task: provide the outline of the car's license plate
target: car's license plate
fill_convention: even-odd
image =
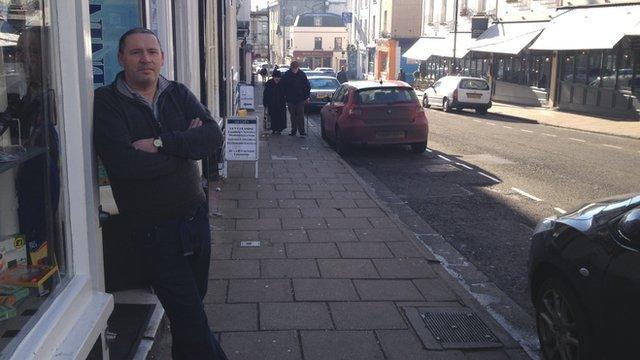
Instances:
[[[322,99],[331,97],[332,93],[317,93],[317,98]]]
[[[472,98],[476,99],[481,98],[481,94],[475,93],[468,93],[467,96],[468,98]]]
[[[393,139],[404,138],[405,136],[405,132],[403,131],[379,131],[377,132],[376,133],[376,137],[379,139]]]

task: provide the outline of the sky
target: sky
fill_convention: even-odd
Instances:
[[[252,3],[251,9],[254,10],[255,10],[256,6],[259,6],[260,9],[264,8],[267,6],[268,0],[251,0],[251,5]]]

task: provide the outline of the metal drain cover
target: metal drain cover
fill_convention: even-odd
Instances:
[[[471,310],[467,308],[424,308],[406,307],[405,312],[411,324],[427,349],[457,349],[490,348],[502,347],[502,344],[498,338],[480,318]]]

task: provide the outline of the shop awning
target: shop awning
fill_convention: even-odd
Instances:
[[[421,38],[410,48],[402,55],[403,57],[416,60],[426,60],[432,56],[453,57],[454,39],[454,34],[450,33],[445,37],[425,37]],[[473,42],[473,40],[470,33],[457,33],[455,57],[460,58],[464,57],[469,51],[469,47]]]
[[[548,22],[521,22],[519,23],[501,23],[495,24],[490,27],[476,40],[474,44],[469,47],[471,51],[491,53],[511,54],[515,55],[519,53],[524,49],[541,33]]]
[[[638,21],[640,17],[640,5],[613,6],[601,6],[572,9],[554,17],[539,37],[535,41],[529,49],[536,50],[578,50],[601,49],[612,49],[624,36],[638,31]]]

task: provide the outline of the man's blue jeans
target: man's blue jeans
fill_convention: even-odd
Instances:
[[[207,207],[204,203],[189,216],[151,224],[134,224],[134,235],[140,246],[141,256],[147,277],[165,310],[170,322],[172,338],[172,354],[174,360],[188,359],[227,360],[226,356],[210,330],[202,301],[207,290],[211,248],[211,238]]]

